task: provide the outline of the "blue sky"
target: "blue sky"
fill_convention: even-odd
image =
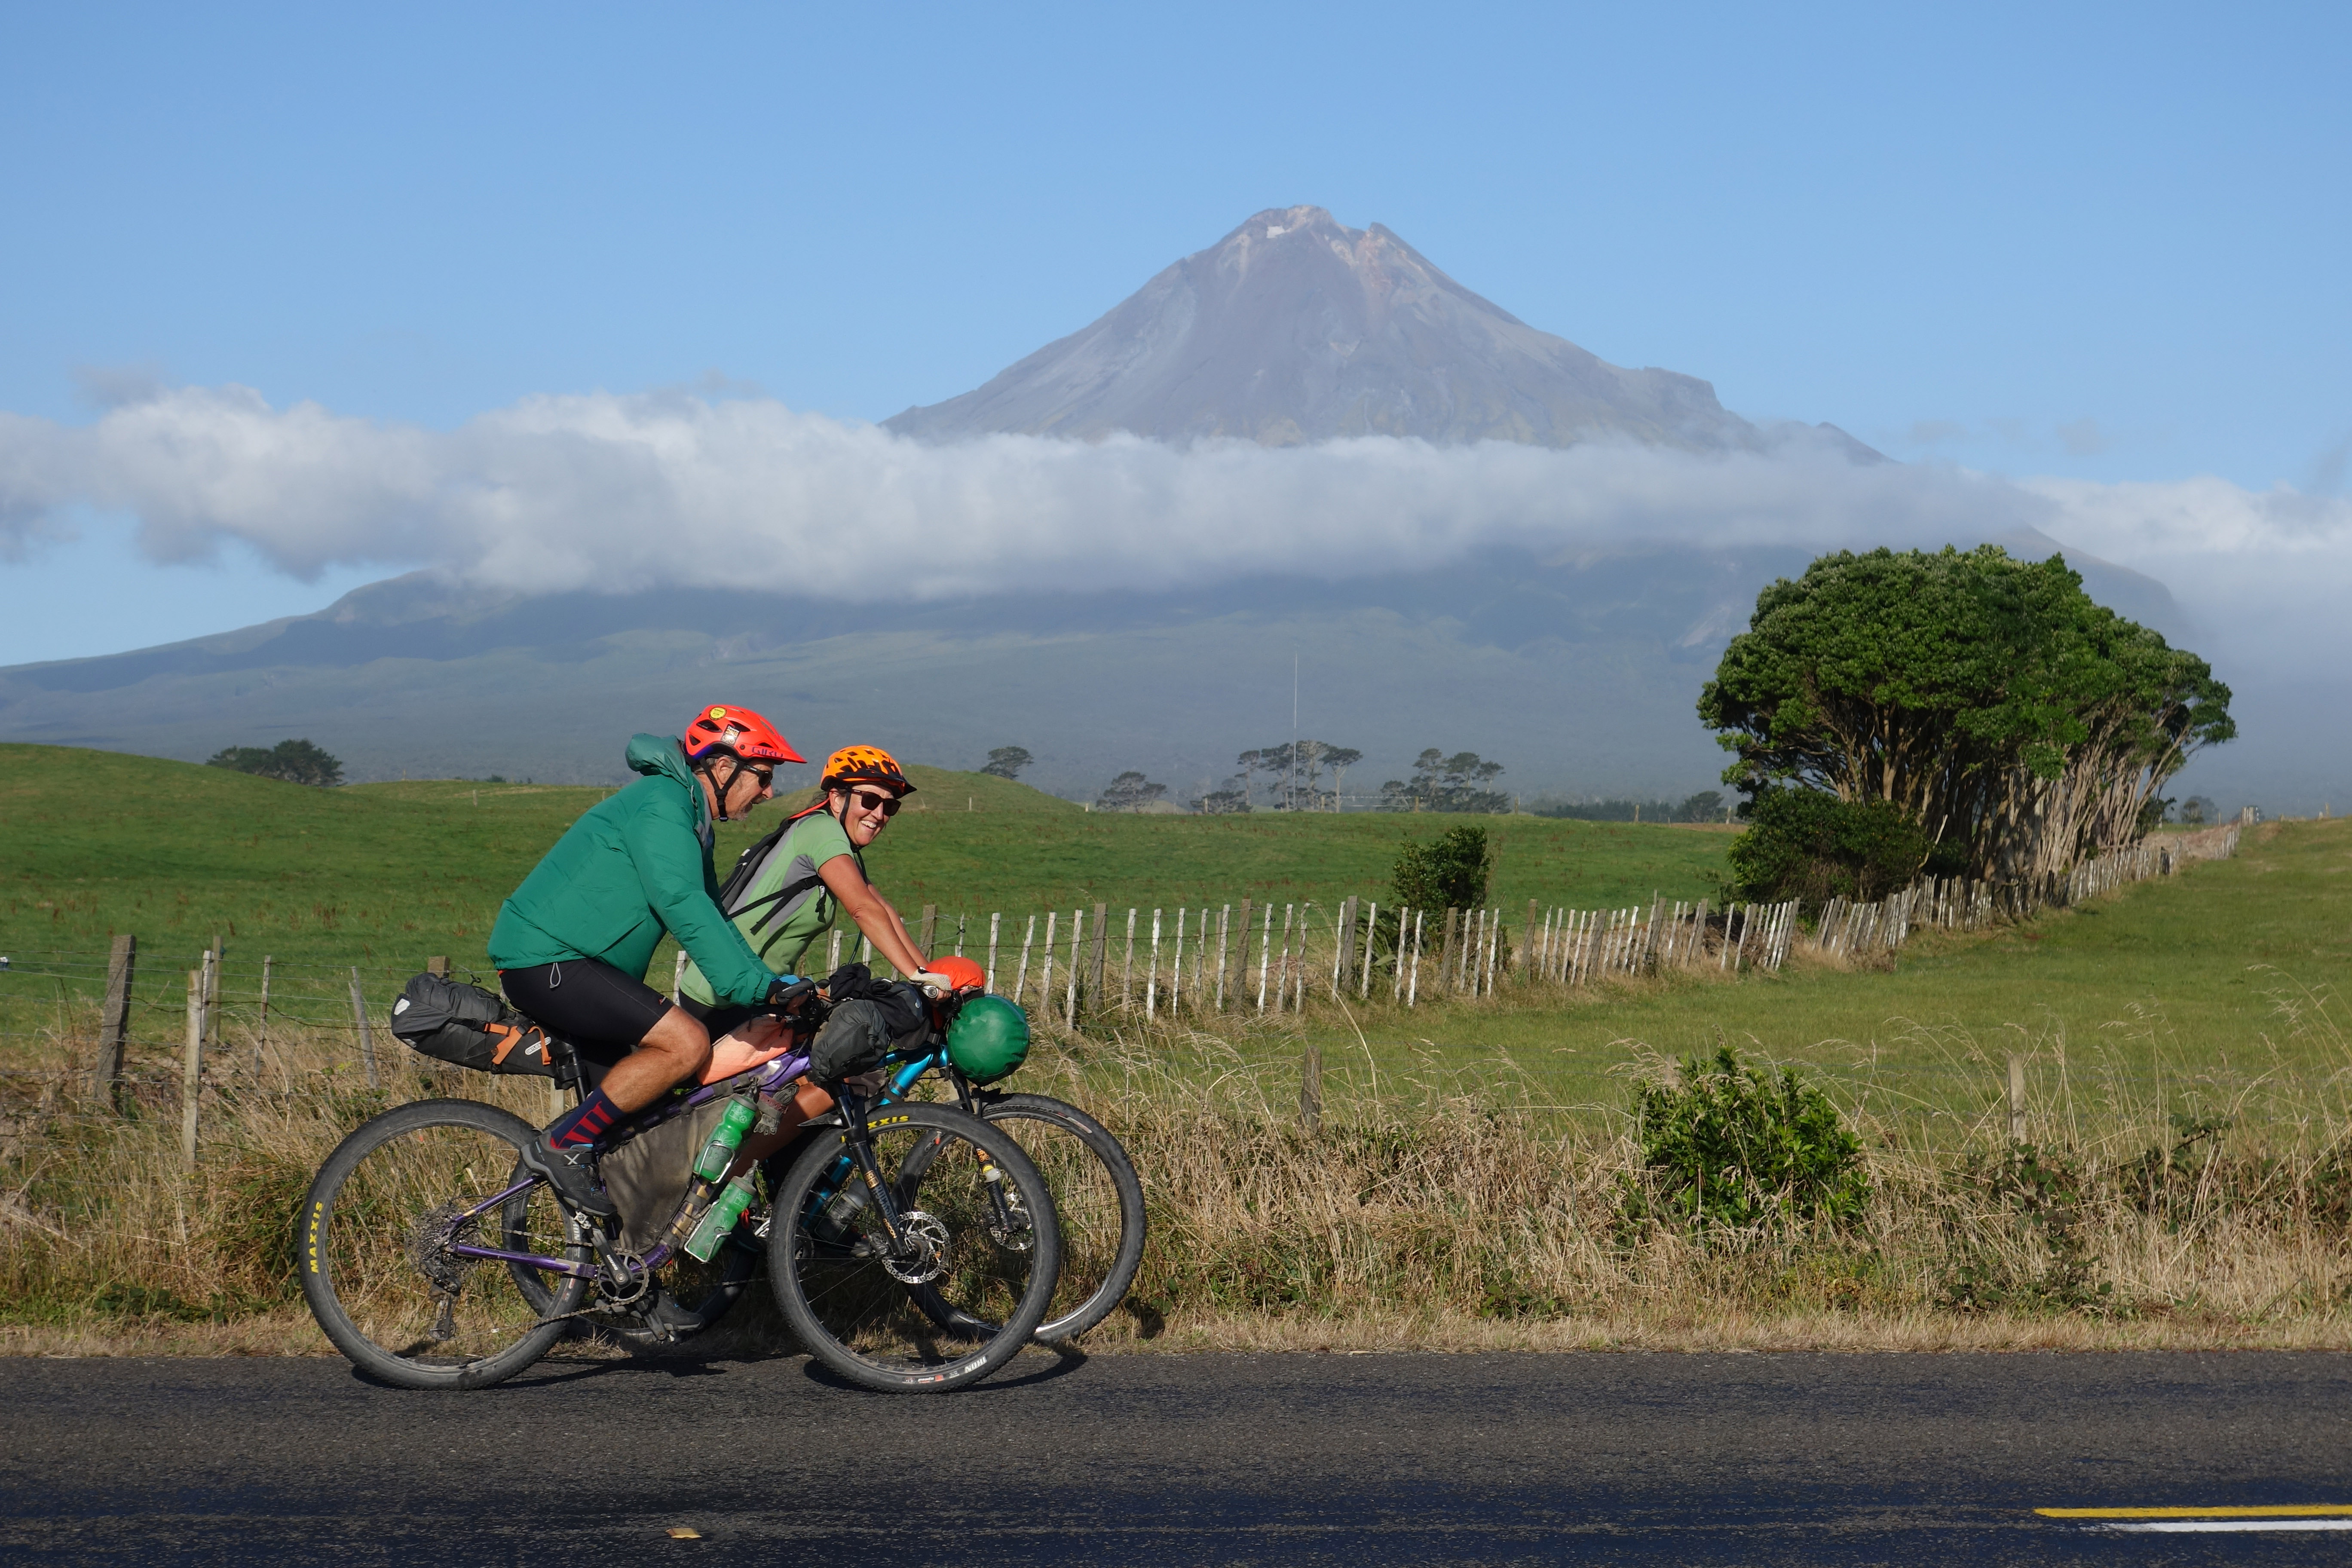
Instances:
[[[1832,421],[1899,458],[2111,483],[2217,475],[2240,486],[2340,492],[2352,423],[2352,292],[2345,287],[2352,12],[2343,7],[403,7],[399,9],[15,5],[0,16],[0,412],[80,425],[125,384],[247,384],[278,406],[312,399],[340,416],[446,429],[532,394],[752,385],[796,408],[866,420],[955,394],[1104,310],[1160,268],[1266,206],[1311,201],[1352,225],[1384,222],[1470,288],[1613,361],[1703,375],[1742,414]],[[302,584],[237,544],[211,563],[160,565],[138,554],[128,519],[77,513],[83,535],[0,563],[0,663],[130,647],[315,607],[380,569],[346,563]]]

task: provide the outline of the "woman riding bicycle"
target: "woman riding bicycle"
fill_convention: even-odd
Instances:
[[[825,763],[819,798],[748,853],[726,889],[725,906],[733,910],[734,926],[772,974],[800,975],[808,952],[845,910],[880,956],[908,977],[923,971],[927,962],[908,939],[900,915],[870,882],[862,857],[915,788],[890,753],[876,747],[854,744],[834,752]],[[690,1009],[706,1017],[724,1002],[696,960],[686,969],[679,990]]]
[[[712,824],[739,819],[772,795],[774,764],[805,762],[771,724],[749,710],[716,704],[700,711],[679,740],[638,733],[625,751],[628,766],[644,776],[583,814],[502,906],[487,946],[506,994],[523,1013],[574,1042],[594,1085],[580,1106],[551,1121],[523,1160],[572,1207],[605,1218],[617,1212],[595,1176],[596,1140],[622,1118],[652,1103],[681,1080],[698,1080],[712,1064],[712,1041],[701,1021],[644,983],[643,974],[663,933],[672,934],[693,959],[713,996],[747,1006],[770,997],[775,977],[719,909],[711,861]]]

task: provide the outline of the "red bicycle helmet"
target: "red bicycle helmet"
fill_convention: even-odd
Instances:
[[[698,763],[717,754],[731,755],[742,761],[805,763],[806,759],[800,755],[784,737],[762,717],[747,709],[715,704],[703,710],[687,727],[681,741],[688,761]]]

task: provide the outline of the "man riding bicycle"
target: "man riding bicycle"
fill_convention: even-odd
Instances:
[[[737,820],[772,795],[775,763],[806,762],[770,723],[749,710],[714,704],[696,715],[680,740],[647,733],[632,737],[625,760],[642,777],[581,816],[502,906],[487,945],[505,994],[520,1010],[576,1045],[593,1085],[583,1104],[552,1121],[522,1158],[571,1207],[604,1218],[618,1213],[595,1175],[596,1140],[622,1118],[652,1103],[682,1080],[698,1080],[712,1065],[713,1043],[702,1022],[646,984],[642,976],[663,933],[677,939],[716,1000],[747,1007],[769,1000],[781,984],[719,906],[711,858],[714,823]],[[766,1059],[738,1046],[731,1071]]]

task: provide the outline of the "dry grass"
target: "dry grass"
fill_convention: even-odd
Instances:
[[[1922,1114],[1861,1079],[1838,1087],[1848,1121],[1864,1138],[1874,1196],[1860,1224],[1706,1233],[1627,1217],[1626,1194],[1647,1179],[1633,1128],[1556,1113],[1505,1058],[1469,1067],[1332,1059],[1319,1129],[1299,1123],[1297,1056],[1280,1039],[1162,1030],[1102,1041],[1048,1039],[1019,1084],[1087,1103],[1119,1133],[1146,1179],[1155,1237],[1129,1306],[1089,1340],[1089,1351],[1511,1349],[1960,1349],[2352,1347],[2352,1173],[2347,1043],[2326,995],[2286,992],[2271,1059],[2226,1081],[2205,1073],[2198,1094],[2148,1093],[2045,1041],[2035,1058],[2033,1145],[2011,1147],[2000,1115]],[[239,1044],[205,1092],[205,1160],[182,1170],[175,1086],[157,1075],[125,1116],[94,1100],[67,1065],[90,1059],[78,1029],[57,1040],[45,1071],[12,1077],[0,1139],[0,1352],[50,1354],[324,1352],[292,1283],[292,1218],[310,1173],[346,1130],[381,1107],[425,1094],[464,1092],[544,1116],[544,1082],[423,1072],[395,1047],[383,1089],[368,1090],[342,1040],[291,1041],[257,1075]],[[757,1354],[784,1342],[772,1310],[752,1310],[704,1352]],[[1955,1037],[1938,1047],[1984,1074],[1983,1107],[1999,1106],[2005,1089],[1992,1057]],[[1624,1041],[1622,1073],[1672,1068]]]

